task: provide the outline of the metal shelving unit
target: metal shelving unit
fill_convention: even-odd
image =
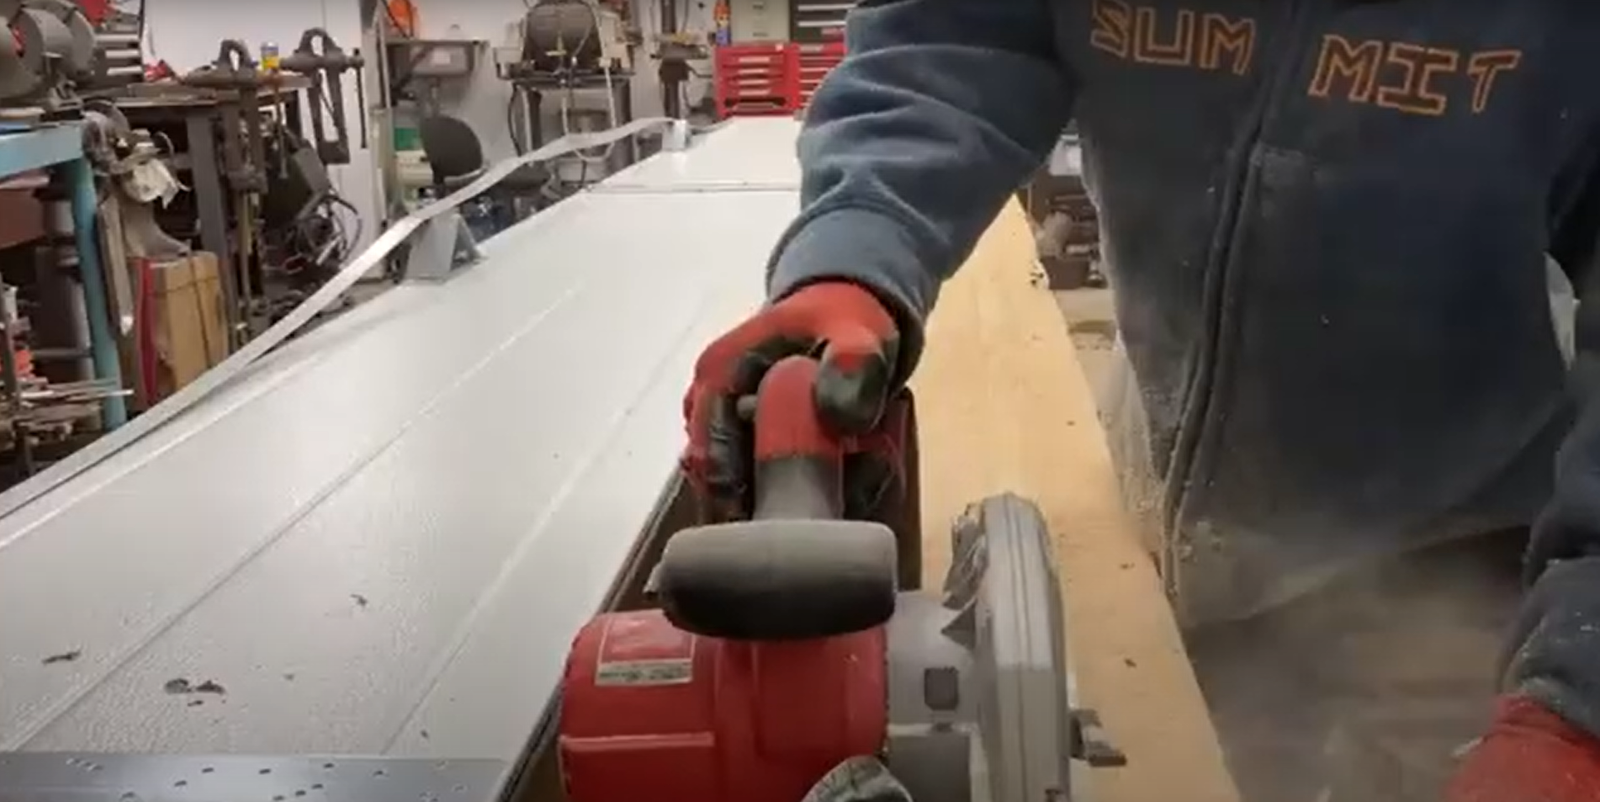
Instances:
[[[12,304],[5,304],[0,327],[4,329],[1,389],[5,398],[2,414],[23,450],[24,462],[30,461],[26,449],[28,425],[54,417],[62,405],[99,403],[103,430],[111,431],[127,421],[118,350],[108,310],[106,273],[101,262],[96,230],[98,201],[93,171],[84,154],[82,126],[76,123],[0,127],[0,181],[41,170],[57,172],[70,197],[73,258],[82,292],[82,307],[92,374],[82,382],[49,385],[48,389],[29,385],[19,373],[14,340],[23,334],[23,322]]]

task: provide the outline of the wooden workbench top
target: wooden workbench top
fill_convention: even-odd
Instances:
[[[1007,490],[1035,500],[1051,527],[1065,596],[1069,658],[1075,668],[1081,703],[1098,710],[1112,742],[1129,756],[1127,768],[1094,770],[1089,777],[1093,802],[1237,802],[1237,795],[1156,573],[1125,513],[1093,401],[1062,318],[1048,290],[1033,285],[1034,243],[1022,210],[1014,204],[1002,213],[964,269],[946,286],[928,332],[928,347],[914,381],[918,402],[926,576],[942,577],[949,563],[949,524],[970,502]]]

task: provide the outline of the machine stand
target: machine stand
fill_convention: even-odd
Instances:
[[[409,239],[403,274],[407,280],[428,281],[444,281],[457,271],[481,260],[482,253],[465,220],[456,210],[452,209],[424,222]]]

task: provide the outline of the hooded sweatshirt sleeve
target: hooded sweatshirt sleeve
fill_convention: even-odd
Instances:
[[[1046,0],[866,0],[848,17],[847,56],[815,93],[798,146],[802,170],[802,211],[780,240],[769,266],[769,294],[775,298],[820,279],[848,279],[868,286],[893,305],[912,329],[932,308],[941,282],[958,268],[1009,196],[1025,181],[1049,153],[1071,115],[1072,86],[1055,46],[1057,22]]]
[[[1571,279],[1579,299],[1575,322],[1575,355],[1568,383],[1578,417],[1558,457],[1554,496],[1533,528],[1524,573],[1531,586],[1507,649],[1507,677],[1510,692],[1532,697],[1570,723],[1600,739],[1600,271],[1595,263],[1600,259],[1600,136],[1597,132],[1585,160],[1565,187],[1558,187],[1553,200],[1564,213],[1549,250]]]

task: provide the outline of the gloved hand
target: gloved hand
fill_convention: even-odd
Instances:
[[[1507,696],[1499,702],[1495,719],[1487,734],[1470,751],[1446,791],[1445,802],[1600,802],[1600,741],[1575,728],[1537,702],[1524,696]]]
[[[702,518],[711,522],[747,518],[751,503],[752,447],[750,426],[738,409],[739,398],[753,395],[766,371],[783,358],[797,355],[814,356],[821,362],[814,389],[818,413],[828,431],[844,439],[866,434],[877,427],[897,378],[900,337],[894,317],[875,295],[855,283],[827,280],[804,287],[766,307],[711,343],[698,359],[684,405],[689,444],[684,456],[684,469],[704,506]],[[847,494],[852,493],[850,473],[847,465]]]

